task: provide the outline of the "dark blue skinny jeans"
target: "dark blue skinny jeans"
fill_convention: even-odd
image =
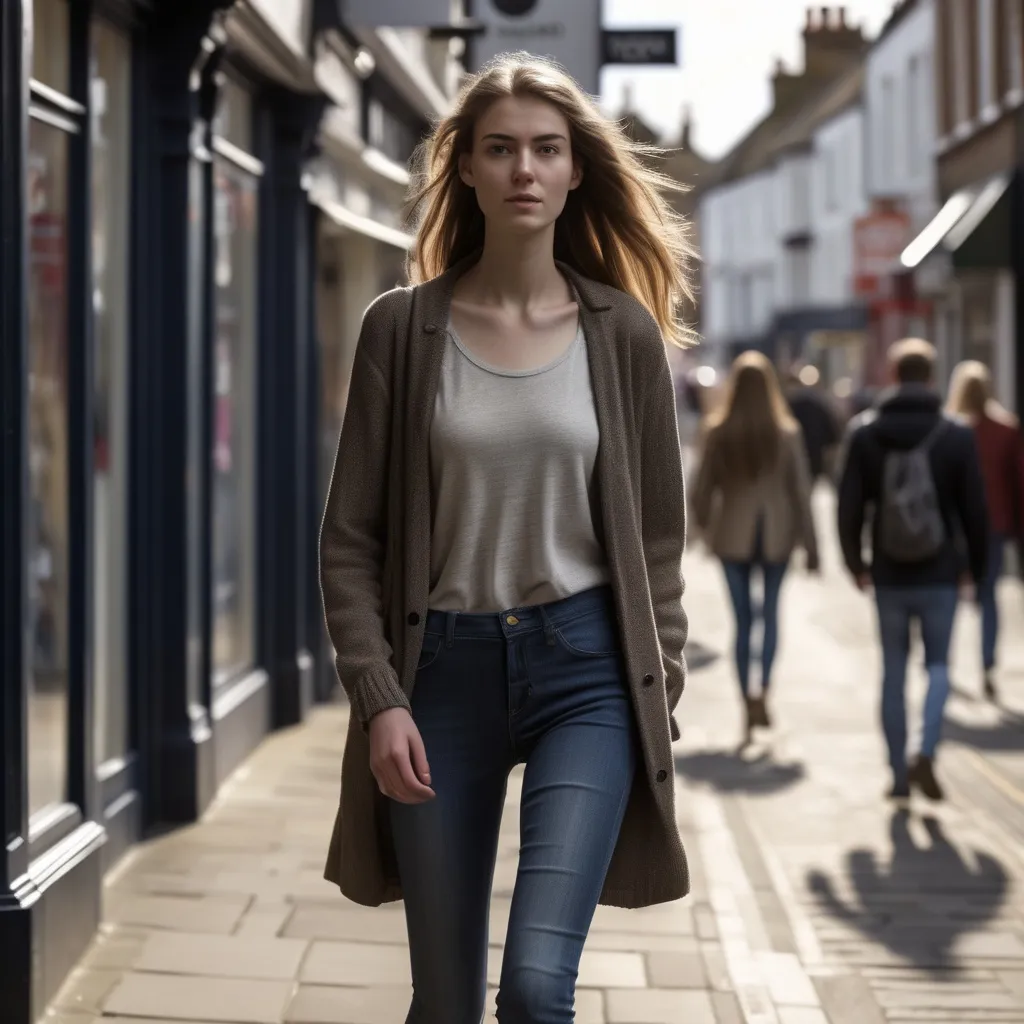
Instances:
[[[411,702],[413,717],[423,737],[436,798],[419,806],[391,802],[391,818],[406,911],[414,994],[406,1024],[479,1024],[485,1008],[489,904],[508,774],[515,764],[525,763],[520,815],[520,853],[497,999],[497,1016],[501,1024],[571,1024],[579,961],[622,822],[640,750],[610,588],[602,586],[549,604],[485,614],[430,611]]]
[[[996,650],[999,626],[999,618],[997,598],[997,585],[1003,571],[1004,555],[1007,537],[994,533],[990,536],[987,572],[978,589],[978,601],[981,613],[982,631],[982,649],[983,667],[986,672],[992,670],[996,663]]]
[[[752,597],[752,578],[755,568],[760,568],[763,583],[760,613],[763,624],[761,647],[761,679],[762,693],[768,690],[778,642],[778,609],[780,592],[788,563],[764,563],[727,561],[723,560],[723,568],[736,620],[735,657],[738,681],[743,695],[748,695],[751,654],[751,635],[755,617],[755,607]]]

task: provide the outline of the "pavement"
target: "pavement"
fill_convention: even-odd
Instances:
[[[889,781],[877,722],[879,665],[870,600],[853,589],[840,571],[835,545],[826,543],[822,576],[810,578],[797,565],[784,585],[780,652],[772,690],[773,729],[740,752],[740,708],[730,662],[731,620],[719,567],[696,546],[687,556],[691,678],[679,712],[683,736],[676,746],[679,820],[693,868],[693,893],[683,901],[637,911],[599,908],[581,963],[576,1010],[579,1024],[859,1024],[983,1021],[1024,1024],[1024,630],[1024,590],[1013,580],[1003,583],[1004,636],[999,708],[980,700],[978,624],[973,608],[960,612],[954,645],[956,686],[938,766],[949,796],[940,806],[914,800],[908,809],[893,809],[882,797]],[[129,854],[106,883],[103,930],[48,1012],[50,1024],[401,1024],[411,995],[401,906],[366,909],[346,901],[320,876],[336,803],[347,707],[316,708],[305,725],[271,736],[232,779],[202,822],[141,845]],[[509,789],[493,896],[489,979],[497,979],[517,856],[518,771]],[[919,708],[924,677],[917,657],[910,707]],[[830,536],[830,496],[818,495],[824,538]]]

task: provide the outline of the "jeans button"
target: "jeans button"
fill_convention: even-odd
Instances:
[[[656,777],[658,782],[664,782],[667,778],[667,772],[663,769],[659,770]]]
[[[646,674],[643,678],[643,685],[646,687],[651,686],[654,682],[654,677],[650,674]]]

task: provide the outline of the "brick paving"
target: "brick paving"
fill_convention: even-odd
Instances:
[[[949,738],[938,765],[950,794],[946,803],[894,811],[880,798],[888,783],[877,719],[878,670],[870,603],[842,579],[835,550],[827,547],[821,579],[794,571],[785,586],[781,647],[773,695],[774,729],[755,745],[738,753],[740,714],[728,656],[731,628],[720,571],[699,549],[688,555],[693,675],[681,709],[682,739],[677,745],[679,819],[693,864],[693,894],[681,902],[636,912],[600,907],[581,964],[577,1004],[579,1024],[897,1024],[983,1021],[1024,1022],[1024,635],[1005,645],[1001,709],[978,701],[976,615],[962,612],[955,643],[957,693],[949,703]],[[409,1002],[409,973],[400,906],[369,910],[346,902],[320,875],[333,814],[347,708],[318,708],[304,726],[271,737],[227,785],[202,823],[137,847],[107,881],[103,931],[48,1013],[53,1024],[400,1024]],[[493,897],[489,980],[497,978],[517,854],[518,772],[509,788]],[[1005,584],[1006,633],[1024,618],[1024,595],[1015,583]],[[918,670],[910,697],[919,702],[923,673]]]

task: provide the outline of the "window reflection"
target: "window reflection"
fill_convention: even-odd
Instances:
[[[129,146],[130,46],[126,38],[100,21],[92,26],[91,78],[92,230],[94,357],[94,489],[93,534],[94,600],[92,604],[94,652],[96,758],[99,762],[124,755],[127,748],[126,630],[127,446],[127,263],[129,196]]]
[[[28,402],[30,495],[28,567],[30,594],[31,687],[29,706],[29,813],[65,799],[67,782],[68,599],[67,279],[67,136],[55,129],[32,119],[29,128],[27,192],[30,267],[29,276]]]
[[[67,94],[69,82],[70,26],[68,0],[33,0],[33,30],[32,77],[46,85]]]
[[[216,289],[214,355],[213,480],[213,579],[214,593],[213,664],[218,682],[250,665],[254,657],[254,581],[255,509],[254,466],[255,440],[255,367],[256,179],[226,161],[217,159],[214,170],[214,270]]]

